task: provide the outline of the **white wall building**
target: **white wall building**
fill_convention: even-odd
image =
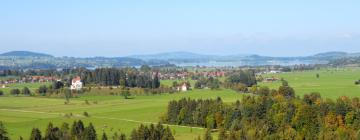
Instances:
[[[82,84],[81,79],[80,77],[75,77],[77,78],[72,79],[72,84],[70,88],[72,90],[81,90],[83,86],[83,82]]]

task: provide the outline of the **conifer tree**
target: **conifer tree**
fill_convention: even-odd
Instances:
[[[42,139],[41,132],[38,128],[33,128],[31,133],[30,140],[41,140]]]
[[[8,134],[6,129],[3,123],[0,121],[0,140],[9,140]]]

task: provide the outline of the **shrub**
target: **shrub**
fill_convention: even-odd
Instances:
[[[18,89],[13,89],[9,92],[13,95],[19,95],[20,94],[20,90]]]
[[[87,114],[89,113],[85,111],[83,114],[85,117],[89,117],[91,115]]]
[[[0,96],[4,95],[4,92],[0,90]]]
[[[355,80],[355,85],[359,85],[360,84],[360,80],[356,81]]]

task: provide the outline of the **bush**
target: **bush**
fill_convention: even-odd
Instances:
[[[4,92],[0,90],[0,96],[4,95]]]
[[[88,112],[84,112],[83,114],[85,117],[89,117],[90,115],[89,116]]]
[[[10,94],[15,95],[16,95],[16,96],[20,94],[20,90],[18,89],[12,89],[10,92]]]
[[[355,85],[359,85],[360,84],[360,80],[356,81],[355,80]]]
[[[32,92],[28,89],[30,88],[24,87],[22,90],[22,94],[26,95],[30,95],[31,93]]]

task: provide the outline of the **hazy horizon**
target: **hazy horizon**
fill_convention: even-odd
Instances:
[[[360,1],[327,1],[323,0],[317,1],[306,0],[300,1],[251,1],[247,2],[233,1],[172,1],[157,0],[153,1],[108,1],[104,2],[90,1],[47,1],[43,0],[29,1],[12,1],[0,2],[0,47],[0,53],[17,50],[39,52],[59,56],[90,57],[98,56],[113,57],[171,52],[189,52],[201,54],[220,55],[253,54],[268,56],[307,56],[330,51],[360,52],[360,18],[358,18]]]

